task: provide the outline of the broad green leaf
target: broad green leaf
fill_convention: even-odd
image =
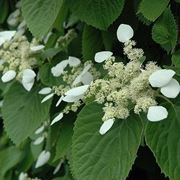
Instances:
[[[155,23],[152,29],[152,37],[155,42],[159,44],[168,52],[171,50],[172,51],[173,51],[176,45],[177,39],[177,28],[175,20],[173,15],[170,9],[168,7]]]
[[[178,3],[180,3],[180,0],[174,0]]]
[[[139,7],[139,12],[141,12],[145,18],[146,18],[151,21],[155,21],[162,13],[166,8],[169,2],[169,0],[142,0]]]
[[[107,0],[90,0],[92,1],[86,0],[75,0],[77,1],[71,0],[66,1],[67,4],[73,13],[81,20],[85,22],[89,25],[91,25],[97,28],[102,29],[107,29],[109,25],[113,23],[113,21],[117,19],[117,17],[121,14],[124,4],[124,0],[115,0],[111,1]]]
[[[23,16],[26,22],[29,29],[35,37],[40,38],[48,32],[52,27],[62,6],[63,0],[37,0],[33,1],[29,0],[21,0],[22,4],[22,10]]]
[[[172,56],[172,61],[175,66],[180,68],[180,50],[176,51]]]
[[[76,179],[81,180],[90,180],[94,179],[103,180],[117,180],[123,180],[127,177],[130,170],[135,159],[138,148],[140,144],[143,128],[142,122],[138,116],[133,114],[125,120],[117,120],[111,129],[103,136],[99,134],[99,129],[102,123],[102,117],[103,115],[102,106],[95,103],[91,103],[93,104],[86,105],[79,114],[75,124],[72,146],[72,170]]]
[[[54,161],[65,157],[69,151],[71,146],[72,141],[73,129],[73,123],[72,119],[69,118],[64,121],[63,122],[60,126],[61,126],[59,132],[58,138],[56,146],[56,153]]]
[[[4,179],[4,177],[7,171],[14,167],[15,166],[19,163],[23,156],[21,155],[23,155],[22,151],[18,150],[15,146],[11,146],[1,151],[0,152],[0,178],[3,179]]]
[[[47,120],[49,115],[50,101],[49,101],[42,104],[41,103],[42,96],[38,95],[39,88],[34,88],[29,92],[28,92],[23,88],[21,84],[16,83],[11,86],[9,90],[6,94],[4,98],[4,101],[2,109],[2,113],[4,122],[4,126],[6,131],[8,135],[15,144],[19,144],[23,141],[34,132],[34,130],[38,128],[42,122]]]
[[[82,50],[83,58],[86,60],[93,60],[94,58],[95,53],[99,51],[103,50],[103,42],[101,34],[101,31],[100,31],[96,29],[91,26],[87,26],[87,24],[84,28],[82,42]]]
[[[170,105],[165,106],[168,110],[168,118],[162,121],[158,122],[149,122],[146,128],[145,134],[146,140],[147,145],[148,145],[154,154],[155,158],[161,169],[165,174],[167,177],[168,175],[171,180],[179,180],[180,178],[180,155],[180,136],[179,132],[180,128],[180,106],[174,105],[173,107]]]

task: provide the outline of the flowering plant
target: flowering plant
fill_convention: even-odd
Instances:
[[[15,1],[0,0],[0,83],[1,97],[0,106],[1,110],[0,159],[0,179],[5,180],[17,179],[22,180],[41,179],[46,180],[103,180],[148,179],[163,179],[180,180],[180,160],[179,156],[180,150],[180,137],[179,133],[180,125],[180,59],[178,26],[179,0],[163,0],[159,1],[151,0],[132,1],[126,0],[94,0],[90,1],[86,0],[38,0],[34,1],[28,0]]]

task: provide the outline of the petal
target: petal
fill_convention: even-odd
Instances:
[[[84,85],[82,86],[76,87],[71,89],[65,93],[65,95],[70,96],[79,96],[84,94],[87,90],[89,86],[90,85]]]
[[[102,52],[97,52],[95,55],[95,59],[94,57],[95,61],[96,62],[100,63],[110,58],[113,54],[112,52],[108,51],[100,51]]]
[[[35,133],[35,134],[39,134],[43,132],[45,128],[46,127],[42,126],[36,130]]]
[[[22,84],[24,88],[28,91],[30,91],[32,88],[34,84],[34,80],[30,82],[26,82],[22,81]]]
[[[59,105],[62,101],[64,97],[65,96],[61,96],[57,102],[56,105],[56,107],[59,106]]]
[[[172,78],[172,80],[166,85],[161,88],[161,90],[160,90],[163,95],[169,98],[176,98],[180,92],[180,85],[178,81]]]
[[[148,120],[154,122],[162,120],[167,118],[168,114],[167,109],[161,106],[151,106],[150,108],[149,106],[147,117]]]
[[[38,93],[44,95],[51,93],[52,89],[49,87],[44,87],[46,88],[42,88]]]
[[[162,87],[169,83],[172,78],[175,74],[175,71],[171,70],[163,69],[159,70],[158,70],[153,73],[149,76],[149,83],[150,83],[152,87]]]
[[[131,26],[130,26],[126,24],[122,24],[118,27],[117,32],[117,37],[120,42],[124,43],[128,41],[133,37],[134,33],[134,32]]]
[[[16,31],[3,31],[1,32],[0,33],[0,38],[4,39],[6,41],[12,40],[10,39],[15,35]]]
[[[1,36],[0,39],[0,47],[5,41]]]
[[[41,103],[43,103],[48,100],[54,96],[54,93],[52,93],[46,96],[42,99]]]
[[[104,121],[100,128],[99,132],[102,136],[103,135],[113,126],[115,119],[109,119],[105,121]]]
[[[61,166],[64,161],[65,160],[61,160],[58,164],[53,172],[53,176],[54,175],[60,170]]]
[[[45,151],[45,150],[41,152],[38,158],[36,163],[35,168],[38,168],[42,166],[47,163],[50,158],[50,152],[49,151]]]
[[[14,70],[10,70],[6,72],[6,74],[5,72],[1,78],[2,82],[8,82],[15,78],[16,76],[16,72]]]
[[[78,58],[70,56],[69,57],[68,61],[70,66],[73,67],[74,67],[78,66],[81,62]]]
[[[53,125],[54,124],[63,118],[63,113],[59,113],[52,121],[50,125]]]
[[[30,48],[31,52],[35,53],[41,51],[43,49],[44,49],[45,46],[43,45],[39,45],[35,46],[31,46]]]
[[[85,85],[89,85],[93,80],[93,76],[92,75],[90,72],[86,72],[81,78],[81,82]]]
[[[34,145],[38,145],[42,143],[44,140],[44,136],[41,136],[37,138],[33,143]]]
[[[23,69],[22,76],[22,82],[26,83],[30,83],[30,82],[34,81],[34,79],[36,76],[35,72],[31,69],[25,69],[24,71]]]
[[[28,177],[29,176],[25,173],[21,172],[19,176],[18,180],[26,180]]]
[[[66,95],[68,96],[64,96],[63,99],[64,102],[70,102],[68,103],[76,102],[84,97],[83,96],[83,95],[78,96],[74,96]]]
[[[62,61],[55,66],[51,68],[51,73],[54,75],[52,76],[59,77],[62,73],[63,75],[64,70],[67,66],[68,64],[68,60],[64,60]]]

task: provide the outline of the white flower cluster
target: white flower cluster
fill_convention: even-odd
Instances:
[[[116,118],[117,119],[126,119],[129,115],[131,110],[134,109],[134,113],[138,114],[141,112],[147,112],[147,116],[148,120],[153,121],[159,121],[163,119],[167,118],[168,114],[166,108],[157,105],[156,96],[158,96],[158,91],[151,87],[156,87],[160,88],[160,92],[165,96],[169,98],[176,98],[180,91],[180,86],[177,80],[172,78],[176,73],[172,70],[162,69],[156,65],[152,62],[147,63],[146,67],[142,69],[141,59],[144,53],[142,49],[134,48],[132,47],[136,45],[135,41],[130,40],[133,36],[134,33],[132,28],[128,25],[122,23],[117,30],[117,36],[119,41],[124,43],[124,54],[126,54],[130,62],[125,65],[121,62],[115,62],[115,58],[112,56],[112,52],[104,51],[96,53],[95,57],[95,61],[99,63],[105,61],[103,68],[107,70],[107,74],[104,79],[98,79],[94,81],[91,85],[87,94],[87,98],[94,97],[96,102],[104,105],[104,115],[102,119],[104,122],[99,130],[100,134],[105,134],[112,126]]]
[[[30,178],[27,173],[21,172],[19,176],[18,180],[42,180],[38,178]]]
[[[38,94],[46,95],[42,100],[41,102],[43,103],[48,100],[52,98],[55,95],[61,96],[60,97],[56,104],[56,108],[63,101],[68,103],[66,107],[60,112],[58,114],[52,121],[51,124],[52,125],[62,119],[65,113],[66,114],[70,112],[68,111],[72,111],[76,112],[81,105],[90,84],[93,80],[99,76],[99,75],[93,67],[91,62],[87,62],[82,65],[80,59],[79,59],[75,57],[69,56],[69,58],[65,60],[62,61],[53,67],[51,68],[51,72],[54,77],[59,77],[61,76],[63,81],[65,82],[60,85],[61,86],[46,87],[40,90]]]
[[[35,41],[34,39],[30,44],[25,36],[15,37],[16,31],[2,31],[4,32],[0,32],[0,48],[1,46],[0,53],[0,69],[3,73],[1,80],[5,83],[10,81],[14,79],[15,78],[21,82],[24,87],[27,91],[30,91],[34,83],[36,75],[34,71],[31,69],[37,64],[35,56],[34,58],[34,53],[36,53],[40,50],[44,48],[44,46],[42,45],[35,45]]]

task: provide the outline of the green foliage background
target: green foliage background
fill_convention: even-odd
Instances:
[[[133,114],[126,120],[117,122],[110,132],[103,136],[99,135],[98,130],[101,124],[102,110],[100,106],[94,103],[88,104],[83,107],[79,114],[70,114],[60,122],[53,126],[49,127],[46,148],[52,153],[52,157],[47,165],[38,169],[34,169],[34,163],[43,148],[43,144],[34,148],[31,141],[34,137],[33,133],[39,127],[41,123],[54,116],[58,109],[54,108],[54,102],[49,101],[45,104],[41,104],[41,98],[37,93],[43,85],[47,86],[60,84],[62,80],[49,75],[52,66],[69,55],[79,57],[85,61],[94,59],[94,54],[99,51],[104,50],[109,50],[113,52],[117,58],[127,61],[123,54],[121,45],[116,39],[116,30],[120,23],[130,24],[133,27],[138,47],[144,48],[146,60],[157,61],[157,64],[175,70],[177,75],[180,75],[180,38],[179,34],[180,14],[180,0],[82,0],[21,0],[23,17],[27,23],[28,29],[27,34],[31,37],[33,36],[41,40],[43,36],[52,30],[53,36],[47,43],[45,51],[40,58],[41,60],[40,75],[39,73],[41,83],[37,84],[32,91],[28,93],[17,83],[12,83],[5,86],[1,83],[0,85],[1,93],[1,98],[4,98],[4,104],[1,110],[0,153],[0,179],[5,180],[17,179],[19,173],[26,170],[33,177],[37,176],[43,179],[64,180],[125,180],[127,177],[132,178],[131,174],[137,167],[146,172],[146,177],[150,179],[156,179],[165,178],[160,172],[172,180],[180,180],[180,99],[179,97],[170,104],[166,103],[170,115],[166,121],[154,123],[147,122],[145,115],[138,116]],[[15,8],[16,0],[0,0],[0,29],[8,29],[6,21],[8,16]],[[60,35],[65,35],[71,28],[75,32],[71,40],[66,44],[59,48],[52,48],[55,42]],[[137,153],[139,148],[143,147],[145,152],[147,147],[151,150],[157,163],[150,165],[149,160],[153,156],[148,154],[143,160],[137,158]],[[53,175],[53,170],[62,158],[64,162],[58,174]],[[136,173],[135,178],[139,176]]]

